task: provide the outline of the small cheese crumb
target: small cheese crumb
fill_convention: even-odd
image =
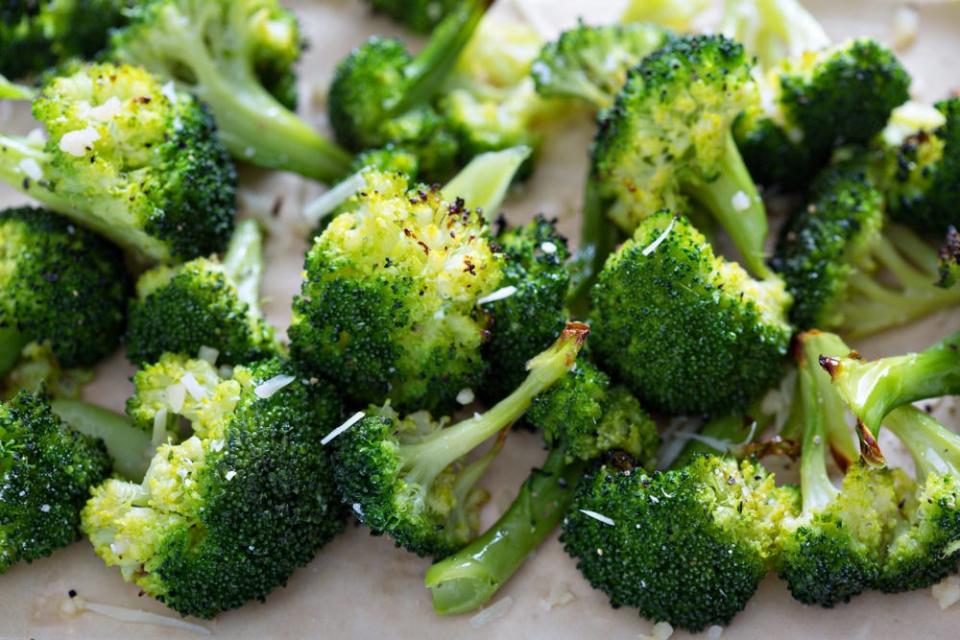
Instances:
[[[188,371],[181,378],[180,382],[189,394],[196,400],[202,400],[206,395],[206,391],[199,383],[193,374]]]
[[[20,170],[29,178],[36,181],[43,179],[43,171],[37,161],[31,158],[26,158],[20,161],[19,166]]]
[[[92,144],[96,141],[100,139],[100,134],[90,126],[85,129],[69,132],[62,136],[59,144],[59,148],[66,153],[76,157],[83,157],[88,151],[92,150]]]
[[[90,602],[71,592],[68,598],[65,598],[60,607],[61,612],[70,616],[85,612],[95,613],[114,620],[127,623],[153,625],[173,628],[199,635],[210,636],[211,632],[206,627],[177,618],[158,614],[142,610]]]
[[[646,257],[653,253],[666,239],[671,232],[677,219],[675,216],[664,231],[649,245],[641,251],[642,257]]]
[[[557,252],[557,247],[555,243],[547,241],[547,242],[542,243],[540,247],[543,252],[547,254],[553,254]]]
[[[575,600],[575,596],[571,592],[568,585],[561,583],[555,583],[551,588],[549,593],[546,598],[541,599],[539,603],[541,608],[546,611],[550,611],[555,608],[563,606]]]
[[[482,610],[470,619],[470,624],[473,629],[479,629],[500,618],[507,614],[513,603],[513,597],[507,596],[494,604]]]
[[[673,635],[674,629],[668,622],[657,622],[653,627],[650,634],[645,636],[640,636],[644,640],[668,640]]]
[[[749,196],[742,190],[736,193],[731,199],[731,204],[736,211],[741,212],[746,210],[750,207],[751,201]]]
[[[263,382],[254,389],[255,395],[261,399],[268,399],[290,384],[295,380],[295,376],[283,374],[279,374]]]
[[[901,52],[910,48],[916,41],[919,31],[919,15],[913,7],[906,5],[902,5],[897,7],[894,14],[892,32],[892,38],[895,49]]]
[[[931,592],[942,610],[949,608],[960,600],[960,577],[956,576],[950,576],[932,587]]]
[[[90,108],[87,114],[89,118],[98,122],[107,122],[111,120],[122,111],[122,102],[115,96],[104,103],[96,107]]]
[[[238,473],[234,470],[230,470],[225,474],[225,478],[227,481],[231,481],[237,474]]]
[[[723,634],[724,628],[718,625],[712,625],[707,631],[707,636],[708,640],[719,640]]]
[[[321,440],[321,444],[325,445],[340,435],[352,426],[361,420],[365,415],[363,411],[358,411],[341,425],[329,433]]]
[[[472,403],[475,399],[475,395],[472,389],[468,388],[464,388],[457,393],[456,400],[460,405],[467,405]]]
[[[44,504],[40,507],[40,511],[44,513],[49,513],[51,510],[51,506],[48,504]]]
[[[510,285],[502,288],[478,300],[476,305],[482,305],[494,302],[508,298],[516,293],[517,289],[515,286]]]
[[[211,366],[215,365],[219,355],[219,351],[217,349],[205,346],[201,346],[198,351],[198,359],[208,362]]]
[[[589,517],[609,526],[613,526],[615,524],[613,520],[606,516],[593,511],[584,509],[580,509],[580,512]]]
[[[174,82],[170,81],[164,85],[161,89],[161,93],[171,102],[176,102],[177,98],[177,93]]]

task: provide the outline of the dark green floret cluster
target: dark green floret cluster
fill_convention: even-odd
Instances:
[[[448,15],[453,12],[460,3],[455,0],[367,0],[374,11],[384,14],[415,31],[419,33],[428,33]]]

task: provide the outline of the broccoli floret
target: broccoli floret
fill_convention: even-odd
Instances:
[[[857,352],[828,354],[820,360],[821,366],[829,372],[838,391],[857,419],[859,428],[867,434],[876,434],[888,414],[898,407],[921,400],[948,395],[960,394],[960,332],[954,332],[921,352],[887,357],[868,362],[863,360]]]
[[[803,511],[785,522],[778,568],[779,577],[785,580],[794,598],[805,604],[818,604],[827,608],[843,602],[871,587],[879,577],[886,545],[898,520],[898,486],[904,482],[897,472],[885,468],[875,469],[862,462],[848,469],[840,491],[833,484],[826,468],[826,452],[840,432],[850,438],[843,401],[832,384],[828,374],[819,367],[819,358],[824,354],[843,353],[849,350],[837,336],[814,331],[798,335],[795,348],[798,371],[797,391],[793,408],[803,425],[800,482]]]
[[[686,466],[652,474],[605,463],[582,477],[564,521],[561,541],[591,585],[607,594],[613,607],[625,605],[638,608],[642,616],[696,632],[714,624],[725,625],[742,610],[775,560],[781,522],[796,511],[796,491],[776,487],[774,477],[755,461],[715,455],[697,455]]]
[[[956,572],[960,561],[960,454],[960,437],[946,428],[935,419],[916,407],[903,407],[893,411],[886,418],[883,424],[905,444],[914,461],[917,472],[917,483],[913,492],[906,495],[903,504],[904,519],[888,547],[884,564],[877,587],[886,592],[897,592],[925,588],[937,583],[949,574]]]
[[[460,4],[435,30],[428,44],[418,56],[412,57],[403,44],[397,40],[374,36],[339,63],[330,87],[328,101],[330,121],[339,141],[353,151],[382,147],[390,142],[415,154],[419,157],[419,170],[425,179],[433,181],[443,180],[453,173],[457,151],[456,141],[431,103],[442,89],[460,53],[467,44],[490,4],[490,0],[470,0]]]
[[[766,69],[773,67],[786,58],[797,58],[807,52],[819,50],[829,45],[830,41],[823,28],[809,12],[796,0],[727,0],[724,4],[724,11],[720,31],[729,37],[743,43],[748,53],[756,57],[761,66]]]
[[[232,232],[235,203],[236,173],[216,135],[213,119],[195,98],[162,86],[159,80],[141,68],[124,65],[98,64],[89,66],[73,65],[48,78],[33,105],[33,116],[46,127],[49,139],[46,143],[33,136],[26,138],[0,137],[0,179],[53,209],[147,259],[165,262],[184,260],[222,250]]]
[[[528,377],[513,393],[486,412],[448,427],[446,419],[434,421],[428,412],[420,411],[401,419],[391,406],[374,407],[335,439],[334,446],[337,480],[346,502],[352,504],[357,517],[376,535],[387,533],[400,546],[419,555],[441,558],[455,552],[474,538],[479,524],[479,508],[484,501],[484,492],[475,487],[491,459],[489,455],[469,464],[463,459],[488,439],[523,416],[533,399],[563,377],[572,366],[589,331],[585,324],[570,323],[551,347],[528,362]]]
[[[774,106],[767,108],[757,101],[749,105],[735,127],[737,144],[754,178],[763,185],[779,185],[789,189],[802,187],[829,160],[832,150],[841,144],[865,144],[884,128],[894,108],[906,102],[911,79],[892,52],[871,39],[857,39],[831,48],[786,60],[767,75],[763,92],[769,97],[764,101]]]
[[[126,19],[123,11],[132,4],[129,0],[12,0],[0,5],[0,74],[13,78],[39,73],[56,64],[75,57],[89,59],[106,46],[109,30],[123,24]]]
[[[48,211],[23,207],[0,211],[0,309],[0,375],[8,375],[25,354],[27,361],[47,361],[53,367],[85,367],[93,365],[116,349],[125,324],[125,305],[130,286],[122,254],[119,250],[91,232],[80,228]],[[38,355],[38,344],[48,347],[52,360]],[[21,379],[34,377],[20,369]]]
[[[169,354],[134,375],[135,392],[129,409],[135,424],[176,423],[181,417],[190,423],[193,434],[178,444],[161,444],[141,484],[112,479],[97,487],[82,513],[82,529],[107,565],[119,567],[122,577],[181,614],[208,618],[253,599],[262,600],[275,588],[284,584],[296,568],[305,564],[343,527],[344,516],[333,480],[331,466],[321,442],[324,433],[339,422],[341,407],[336,394],[325,383],[307,379],[277,357],[233,369],[231,377],[221,377],[211,364]]]
[[[625,23],[642,22],[658,24],[679,32],[688,31],[694,18],[710,6],[710,0],[629,0],[620,21]]]
[[[810,204],[787,224],[779,240],[773,266],[783,277],[794,300],[790,319],[800,328],[835,329],[848,336],[861,336],[904,324],[960,302],[960,290],[937,288],[936,249],[907,229],[885,222],[883,197],[870,178],[869,170],[861,160],[853,159],[826,169],[811,186]]]
[[[455,10],[461,4],[456,0],[367,0],[375,11],[383,13],[402,24],[419,33],[430,33],[444,18]]]
[[[631,72],[613,107],[602,116],[593,149],[584,215],[583,244],[589,250],[600,245],[593,258],[599,267],[608,247],[593,235],[605,229],[596,221],[606,215],[624,232],[631,234],[643,219],[664,208],[688,211],[693,200],[722,225],[743,257],[745,266],[759,278],[771,275],[764,261],[767,220],[764,205],[735,145],[731,128],[737,115],[760,99],[742,46],[719,35],[678,37],[647,57]]]
[[[664,45],[671,35],[667,30],[650,23],[595,26],[586,25],[581,21],[577,27],[566,31],[557,39],[544,46],[533,64],[531,72],[538,93],[545,98],[571,98],[580,100],[599,110],[608,108],[626,81],[628,71],[647,56]]]
[[[939,252],[939,279],[937,284],[942,288],[948,289],[956,286],[960,278],[960,233],[955,226],[950,226],[944,243]]]
[[[235,158],[263,167],[294,172],[326,183],[344,177],[350,164],[350,156],[318,133],[290,109],[296,96],[291,66],[299,57],[302,44],[295,18],[276,0],[148,0],[130,12],[130,24],[112,35],[110,55],[115,59],[142,66],[166,81],[173,81],[179,89],[193,94],[209,106],[217,121],[220,137]]]
[[[550,345],[567,320],[563,307],[569,284],[569,274],[565,267],[569,254],[566,239],[556,231],[556,221],[537,216],[533,221],[523,226],[512,228],[503,227],[493,239],[506,259],[500,288],[510,296],[484,303],[483,308],[490,318],[488,326],[490,337],[483,345],[482,356],[491,369],[479,390],[482,398],[491,401],[500,400],[523,381],[523,363]]]
[[[79,538],[80,511],[92,486],[104,479],[110,473],[110,462],[103,444],[90,437],[73,432],[53,413],[45,399],[39,396],[23,392],[10,401],[0,404],[0,575],[16,562],[29,562],[49,555]]]
[[[384,147],[362,151],[356,155],[351,166],[351,176],[359,173],[366,169],[372,169],[386,173],[399,173],[404,175],[411,181],[417,180],[420,174],[420,160],[417,154],[393,143],[389,143]]]
[[[670,414],[726,412],[745,405],[780,379],[792,329],[784,316],[790,300],[779,280],[755,281],[739,265],[716,256],[702,234],[685,219],[663,212],[644,219],[635,233],[607,263],[592,291],[593,305],[591,324],[594,334],[593,348],[599,363],[621,379],[647,406]]]
[[[509,259],[496,248],[480,209],[495,212],[527,150],[513,150],[479,157],[444,189],[412,185],[401,175],[369,171],[362,174],[363,189],[348,199],[314,242],[308,254],[301,294],[295,298],[292,324],[289,331],[292,357],[313,374],[335,376],[343,393],[358,403],[380,404],[389,399],[400,412],[421,409],[443,413],[463,388],[478,389],[485,371],[481,350],[489,319],[482,302],[501,289]],[[517,302],[537,308],[534,296],[548,293],[536,288],[525,292]]]
[[[608,454],[613,458],[627,456],[646,468],[652,468],[660,441],[656,425],[632,394],[622,387],[611,385],[610,378],[581,356],[572,370],[549,390],[535,398],[526,420],[542,432],[550,450],[542,468],[532,470],[510,506],[493,526],[457,553],[433,565],[426,574],[425,583],[432,592],[434,611],[444,615],[471,611],[487,603],[559,523],[571,501],[575,484],[589,460]]]
[[[259,299],[263,265],[262,234],[256,220],[245,220],[238,225],[222,262],[218,257],[196,259],[177,267],[160,266],[141,275],[137,288],[137,299],[131,302],[126,343],[128,359],[137,364],[153,363],[165,352],[196,355],[202,347],[217,350],[220,363],[233,365],[268,357],[278,351],[278,343],[273,329],[264,318],[260,308]]]
[[[955,204],[960,200],[960,97],[936,103],[935,107],[941,116],[941,124],[931,129],[922,129],[908,136],[898,145],[887,150],[885,154],[885,189],[889,211],[892,217],[902,224],[922,232],[942,233],[951,225],[960,227],[960,215]]]

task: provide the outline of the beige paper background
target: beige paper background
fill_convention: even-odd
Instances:
[[[505,614],[477,629],[468,616],[442,619],[434,616],[421,578],[428,563],[394,547],[387,539],[370,537],[364,529],[351,527],[290,579],[288,586],[273,593],[265,606],[256,602],[203,624],[218,638],[638,638],[653,626],[630,609],[612,610],[603,595],[590,589],[554,538],[543,546],[496,599],[511,598]],[[70,617],[59,610],[69,588],[90,600],[175,616],[102,565],[86,542],[80,542],[40,562],[14,568],[0,578],[0,638],[186,638],[192,635],[164,627],[123,623],[90,613]],[[928,590],[896,596],[869,593],[831,611],[799,606],[775,577],[769,577],[743,613],[725,631],[724,638],[955,638],[960,636],[960,605],[942,612]],[[337,60],[371,33],[403,34],[385,20],[372,18],[360,0],[301,0],[287,2],[301,17],[312,46],[302,65],[303,96],[308,117],[324,128],[322,96]],[[518,222],[538,212],[560,217],[564,231],[575,236],[582,179],[591,127],[588,122],[568,127],[549,142],[534,179],[507,201],[507,218]],[[921,37],[902,57],[915,78],[915,95],[931,101],[960,86],[960,4],[927,3],[920,8]],[[894,0],[807,0],[834,39],[869,34],[889,41]],[[304,242],[291,232],[274,234],[267,249],[266,311],[277,327],[287,327],[290,299],[298,289]],[[301,204],[322,190],[297,178],[245,171],[245,212],[267,211],[277,198],[282,198],[281,221],[296,227]],[[491,473],[493,499],[484,516],[490,523],[511,500],[521,479],[542,457],[537,437],[517,432]],[[960,311],[954,310],[902,331],[856,344],[868,357],[921,347],[931,339],[960,328]],[[541,29],[569,24],[579,13],[595,21],[615,14],[621,4],[616,0],[524,0],[540,17]],[[129,367],[119,354],[100,368],[98,378],[87,390],[87,398],[120,410],[129,391]],[[33,127],[25,112],[0,105],[0,128],[24,133]],[[513,0],[501,0],[494,11],[503,20],[522,20]],[[950,399],[938,407],[942,419],[960,429],[956,402]],[[23,202],[23,198],[0,186],[0,206]],[[563,594],[572,595],[570,603],[549,608]]]

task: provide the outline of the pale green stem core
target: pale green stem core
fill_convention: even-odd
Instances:
[[[393,117],[403,113],[415,106],[429,101],[440,91],[459,58],[461,53],[470,41],[476,29],[489,7],[493,4],[493,0],[466,0],[435,28],[428,45],[407,66],[404,70],[407,86],[401,98],[393,104],[387,106],[387,117]]]
[[[30,341],[28,338],[14,328],[8,327],[0,330],[0,376],[4,376],[12,370],[20,359],[23,349]]]
[[[824,366],[830,371],[840,393],[857,417],[875,434],[885,418],[895,408],[920,400],[960,393],[960,331],[921,352],[890,357],[865,363],[854,358],[830,359],[824,361]]]
[[[248,305],[251,310],[259,310],[259,294],[263,272],[263,235],[258,222],[252,219],[247,219],[238,223],[222,262],[224,268],[235,284],[239,299]]]
[[[802,367],[799,372],[800,382],[800,401],[802,408],[804,426],[800,467],[800,481],[804,514],[811,514],[823,509],[837,496],[838,491],[831,482],[826,466],[826,454],[829,441],[826,419],[833,403],[820,395],[821,388],[815,378],[817,372],[809,367]],[[841,405],[841,417],[843,413]]]
[[[510,426],[525,413],[533,399],[566,374],[573,365],[587,333],[586,326],[571,323],[552,347],[534,358],[528,364],[529,375],[514,392],[484,413],[439,431],[424,441],[414,444],[405,444],[400,447],[400,456],[409,472],[409,481],[424,486],[430,486],[436,477],[452,463],[462,458],[500,430]]]
[[[459,198],[463,200],[467,209],[481,211],[488,222],[492,222],[499,213],[508,190],[518,170],[531,154],[532,148],[525,146],[519,146],[500,151],[485,153],[476,157],[449,182],[442,190],[443,198],[450,203]]]
[[[126,479],[137,482],[141,481],[149,465],[152,450],[150,434],[136,428],[126,416],[79,400],[55,399],[51,401],[52,410],[65,422],[76,431],[103,441],[113,462],[115,472]]]
[[[533,470],[509,508],[492,527],[456,554],[433,565],[426,573],[425,586],[431,590],[435,613],[443,615],[465,613],[484,606],[521,566],[525,560],[557,526],[570,504],[576,479],[582,474],[585,463],[577,461],[567,465],[565,451],[559,448],[550,451],[542,469]]]
[[[884,419],[884,425],[904,443],[915,463],[919,480],[924,481],[928,475],[935,474],[940,475],[949,474],[960,477],[960,436],[945,427],[925,412],[913,406],[904,406],[893,411]]]
[[[772,273],[765,261],[764,247],[768,232],[767,214],[762,200],[737,148],[731,130],[726,137],[726,148],[718,167],[718,177],[710,182],[700,181],[687,184],[686,191],[712,214],[726,231],[741,254],[746,268],[756,277],[763,279],[771,277]]]

